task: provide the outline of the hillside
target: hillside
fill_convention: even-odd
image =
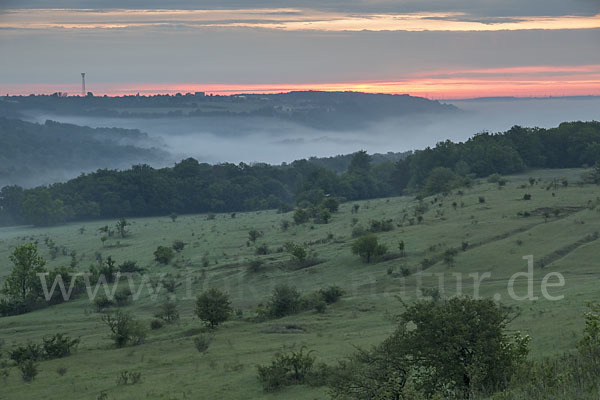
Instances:
[[[168,159],[167,153],[155,147],[159,143],[154,143],[141,131],[115,128],[92,128],[49,121],[42,124],[37,124],[14,119],[0,118],[0,187],[8,185],[34,186],[52,183],[74,177],[83,172],[93,171],[100,168],[123,168],[139,163],[161,163]]]
[[[581,183],[582,169],[531,170],[524,174],[505,176],[505,185],[477,180],[473,186],[418,200],[409,196],[344,203],[327,224],[309,222],[282,229],[282,220],[293,221],[292,213],[281,214],[273,210],[255,212],[180,216],[173,221],[167,217],[130,219],[129,236],[101,241],[101,226],[114,226],[115,220],[84,222],[49,228],[0,228],[0,282],[11,272],[8,257],[17,244],[36,242],[50,269],[74,262],[78,271],[84,271],[99,258],[113,257],[119,263],[132,259],[147,270],[142,277],[155,278],[167,272],[174,280],[180,321],[149,332],[145,343],[134,347],[114,348],[100,316],[85,295],[71,302],[17,316],[0,318],[0,333],[4,354],[19,344],[40,340],[45,335],[63,331],[82,340],[77,351],[71,357],[39,362],[39,375],[33,382],[24,384],[14,367],[4,382],[1,394],[16,399],[26,386],[27,396],[54,399],[107,398],[111,399],[210,398],[247,399],[329,399],[325,387],[292,386],[272,394],[263,392],[256,376],[256,365],[268,363],[275,353],[306,346],[318,360],[332,365],[355,351],[354,346],[369,346],[379,343],[395,329],[394,318],[403,308],[396,295],[411,303],[426,289],[438,288],[443,277],[446,297],[456,293],[457,277],[462,277],[462,294],[474,295],[473,274],[491,273],[480,285],[480,294],[487,298],[495,297],[503,304],[517,307],[521,314],[510,325],[510,330],[519,330],[532,336],[530,359],[538,359],[572,350],[581,334],[586,301],[599,301],[597,255],[600,251],[598,185]],[[258,306],[265,303],[274,287],[281,282],[295,286],[304,294],[336,283],[347,293],[322,313],[312,310],[278,319],[256,320]],[[213,286],[229,292],[236,315],[210,334],[213,338],[206,354],[196,351],[193,340],[204,332],[200,321],[193,314],[196,294]],[[394,256],[367,264],[351,253],[352,229],[391,218],[393,230],[375,233]],[[535,262],[533,285],[535,300],[513,301],[506,287],[512,274],[527,271],[526,255],[533,255]],[[155,300],[144,288],[140,299],[122,307],[147,326],[168,292],[162,291]],[[304,247],[322,262],[302,269],[293,268],[289,253],[277,251],[289,240]],[[153,253],[159,244],[169,246],[177,239],[187,244],[168,266],[154,262]],[[541,292],[541,281],[551,271],[564,275],[564,286],[549,287],[549,296],[565,296],[561,301],[549,301]],[[142,385],[120,385],[115,382],[120,370],[140,371]],[[528,291],[526,279],[516,279],[515,291],[520,297]],[[258,272],[252,272],[248,262],[259,259],[264,263]],[[248,240],[251,229],[264,233],[253,244]],[[458,249],[451,262],[444,261],[444,255],[449,248]],[[398,257],[398,242],[405,242],[406,257]],[[59,249],[53,259],[46,237]],[[255,255],[262,243],[268,246],[268,254]],[[425,259],[429,260],[426,271],[418,271]],[[63,375],[56,372],[61,366],[67,369]]]

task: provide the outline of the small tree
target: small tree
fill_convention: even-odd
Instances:
[[[168,216],[171,218],[172,222],[175,222],[177,220],[178,216],[176,213],[172,213]]]
[[[172,248],[164,246],[158,246],[155,252],[154,251],[154,256],[156,261],[162,264],[169,264],[174,257],[174,253]]]
[[[128,233],[126,228],[131,224],[124,218],[121,218],[118,222],[117,220],[116,227],[117,231],[122,238],[125,238],[127,234]]]
[[[204,323],[212,328],[228,320],[233,311],[229,297],[227,294],[215,288],[211,288],[197,297],[196,304],[196,314]]]
[[[249,240],[253,243],[255,243],[258,238],[262,236],[262,233],[259,231],[255,229],[251,229],[248,233]]]
[[[2,293],[6,295],[10,301],[25,304],[35,301],[42,296],[42,290],[40,280],[36,273],[46,273],[45,261],[37,252],[37,246],[32,243],[17,246],[9,257],[14,266],[10,274],[6,279],[2,288]]]
[[[381,256],[387,252],[387,248],[384,244],[379,244],[377,239],[375,235],[367,234],[360,237],[353,242],[351,250],[353,254],[359,255],[366,263],[370,263],[371,259],[375,256]]]

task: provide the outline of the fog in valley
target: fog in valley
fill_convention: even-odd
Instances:
[[[399,152],[423,148],[444,140],[463,141],[481,131],[497,132],[504,131],[515,125],[547,128],[556,126],[562,121],[587,120],[600,120],[600,97],[595,97],[581,98],[513,99],[484,99],[447,102],[458,107],[461,111],[440,116],[430,114],[387,119],[371,124],[365,129],[346,131],[321,130],[278,118],[237,116],[229,117],[190,117],[145,119],[129,118],[87,117],[29,113],[29,121],[44,123],[46,119],[94,127],[116,127],[138,129],[148,134],[149,138],[135,143],[138,147],[156,147],[167,151],[171,156],[170,164],[187,157],[193,157],[201,161],[210,163],[229,162],[263,162],[275,164],[313,156],[321,157],[354,152],[362,148],[370,153]],[[166,161],[147,160],[149,164],[156,166]],[[82,171],[73,171],[74,177]]]

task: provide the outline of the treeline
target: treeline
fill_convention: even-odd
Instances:
[[[305,160],[296,161],[288,165],[274,166],[263,164],[227,164],[209,165],[190,158],[182,161],[171,168],[154,169],[146,165],[137,165],[126,171],[102,170],[80,176],[65,183],[25,190],[17,186],[4,187],[0,192],[0,223],[5,224],[31,223],[37,225],[47,225],[69,221],[102,218],[136,217],[191,213],[244,211],[274,208],[289,210],[296,204],[303,207],[321,203],[326,196],[352,200],[384,197],[410,192],[428,194],[448,190],[457,185],[469,184],[471,178],[520,172],[528,168],[566,168],[591,166],[600,160],[600,122],[572,122],[550,129],[513,127],[507,132],[495,134],[481,133],[463,143],[442,142],[431,148],[418,151],[396,162],[386,161],[373,164],[369,155],[363,150],[354,154],[346,171],[340,174]]]

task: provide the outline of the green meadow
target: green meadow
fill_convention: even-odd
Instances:
[[[111,256],[118,264],[131,259],[147,270],[133,281],[137,289],[144,278],[167,276],[178,282],[174,294],[162,289],[156,295],[144,286],[139,298],[122,308],[149,326],[160,303],[173,294],[181,316],[179,322],[149,331],[144,344],[116,349],[100,314],[85,293],[68,302],[22,315],[0,318],[0,340],[3,358],[11,348],[61,331],[81,340],[76,352],[69,357],[39,362],[39,375],[31,383],[24,383],[15,367],[2,382],[1,399],[96,399],[103,391],[109,399],[329,399],[325,387],[291,386],[275,393],[264,393],[257,377],[256,365],[269,363],[275,353],[306,346],[319,361],[333,365],[359,348],[378,344],[395,330],[395,316],[402,311],[402,300],[409,303],[437,289],[445,296],[460,294],[492,298],[515,309],[517,316],[509,328],[531,336],[531,359],[561,354],[574,349],[584,325],[582,315],[588,301],[600,301],[598,255],[600,251],[600,190],[598,185],[580,184],[583,169],[562,170],[533,170],[521,175],[507,176],[505,187],[479,179],[473,186],[420,200],[409,196],[343,203],[327,224],[293,224],[293,212],[279,213],[275,210],[232,214],[200,215],[130,219],[126,238],[112,237],[103,242],[99,227],[115,225],[115,220],[82,222],[47,228],[18,227],[0,228],[0,283],[11,273],[9,257],[16,245],[35,242],[49,269],[70,264],[74,257],[79,271],[84,272],[101,257]],[[304,294],[336,284],[347,293],[322,313],[313,310],[279,319],[256,321],[256,309],[267,301],[274,287],[283,283],[294,286]],[[213,338],[206,353],[197,352],[192,339],[207,330],[194,313],[196,295],[213,286],[229,293],[235,312],[231,319],[207,334]],[[375,234],[389,248],[389,257],[366,264],[351,251],[353,229],[391,218],[393,230]],[[282,245],[290,241],[311,251],[319,263],[306,268],[295,269]],[[178,239],[187,244],[168,266],[155,262],[153,253],[158,246],[169,246]],[[141,371],[141,382],[134,385],[117,385],[116,378],[121,370]],[[524,299],[530,289],[523,273],[529,273],[527,256],[533,256],[532,298]],[[61,249],[54,259],[46,242],[47,236]],[[259,272],[250,271],[249,262],[260,258],[264,262]],[[249,239],[249,230],[263,232],[254,244]],[[268,254],[256,255],[256,248],[266,243]],[[457,249],[451,260],[443,258],[448,249]],[[416,209],[424,210],[422,222],[414,218]],[[516,273],[513,293],[507,284]],[[403,240],[406,254],[401,256],[398,245]],[[286,230],[281,227],[284,220],[291,222]],[[120,288],[128,285],[127,279],[121,279]],[[56,371],[63,366],[67,372],[61,375]]]

